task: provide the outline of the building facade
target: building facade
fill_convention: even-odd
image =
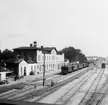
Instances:
[[[46,73],[48,71],[60,69],[63,64],[64,66],[64,55],[63,53],[59,53],[55,47],[37,47],[36,43],[35,41],[33,46],[31,43],[29,47],[21,47],[13,49],[15,54],[17,55],[18,59],[23,59],[22,62],[19,63],[18,68],[18,75],[21,76],[25,75],[25,76],[30,74],[31,70],[34,74],[42,73],[44,69],[44,65],[45,65],[45,69]]]
[[[98,56],[88,56],[87,59],[89,61],[94,61],[98,59]]]

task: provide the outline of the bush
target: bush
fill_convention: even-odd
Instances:
[[[30,75],[34,75],[34,72],[32,71],[31,70]]]

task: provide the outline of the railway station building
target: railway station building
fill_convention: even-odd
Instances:
[[[17,71],[17,73],[19,76],[30,75],[31,70],[34,74],[42,73],[43,71],[43,65],[45,65],[45,71],[48,72],[48,71],[60,69],[63,64],[64,66],[64,54],[57,51],[58,50],[54,47],[46,47],[40,46],[42,47],[37,47],[37,43],[36,40],[33,44],[29,44],[31,45],[26,47],[21,47],[15,48],[13,49],[15,54],[17,55],[17,66],[14,67],[17,67],[13,69],[16,69],[13,71]]]

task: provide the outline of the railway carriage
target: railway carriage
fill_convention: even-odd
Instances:
[[[69,67],[67,66],[62,66],[61,69],[61,73],[63,74],[67,74],[69,71]]]
[[[87,63],[83,64],[84,63],[69,63],[61,67],[61,72],[62,74],[66,74],[80,69],[87,67]]]
[[[101,66],[101,68],[105,68],[105,63],[102,63]]]
[[[72,64],[73,68],[73,71],[76,71],[78,68],[78,64]]]
[[[79,63],[78,65],[78,69],[82,69],[84,67],[82,63]]]
[[[83,63],[83,67],[88,67],[90,65],[87,63]]]

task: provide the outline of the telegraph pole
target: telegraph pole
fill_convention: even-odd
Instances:
[[[43,74],[43,87],[45,84],[45,52],[43,52],[44,56],[44,64],[43,67],[44,65]]]
[[[43,46],[41,46],[43,55],[43,88],[45,85],[45,51],[43,51]]]

